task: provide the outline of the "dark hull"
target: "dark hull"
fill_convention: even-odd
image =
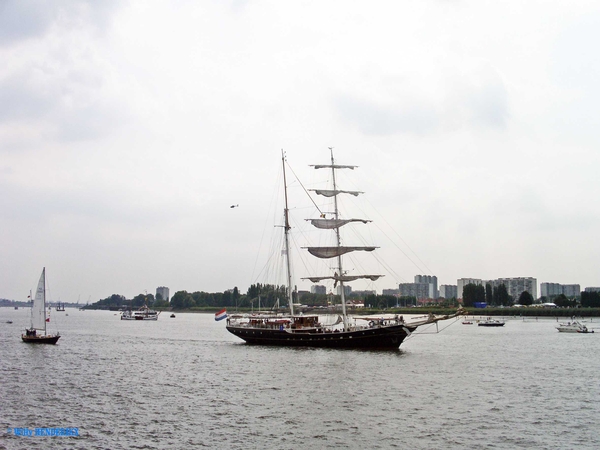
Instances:
[[[257,345],[299,347],[333,348],[344,349],[398,349],[403,340],[418,327],[401,325],[370,328],[356,331],[327,333],[319,332],[290,332],[283,330],[233,326],[227,326],[228,331],[250,344]]]
[[[478,326],[491,327],[500,327],[504,326],[504,323],[479,323]]]
[[[53,336],[50,335],[46,336],[30,336],[22,335],[22,338],[23,342],[37,344],[56,344],[60,337],[59,335]]]

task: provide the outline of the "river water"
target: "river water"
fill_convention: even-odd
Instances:
[[[339,448],[362,449],[538,449],[600,449],[600,381],[600,320],[594,319],[587,327],[597,328],[593,335],[557,333],[555,319],[509,319],[503,328],[487,328],[450,321],[439,324],[443,331],[435,335],[435,326],[420,330],[403,343],[400,351],[382,352],[341,350],[252,347],[227,332],[224,321],[215,322],[212,314],[179,314],[172,320],[166,312],[155,322],[122,321],[113,312],[70,310],[52,313],[49,331],[59,330],[62,337],[56,346],[22,344],[20,334],[29,322],[29,310],[0,308],[0,449],[172,449],[195,448],[260,449]],[[57,428],[77,427],[79,436],[15,436],[14,428]]]

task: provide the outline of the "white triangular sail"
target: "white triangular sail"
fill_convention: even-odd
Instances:
[[[326,219],[320,218],[322,219],[308,219],[314,227],[321,229],[334,229],[339,228],[349,223],[356,222],[368,223],[371,220],[357,219]]]
[[[45,268],[44,268],[40,277],[33,302],[32,311],[32,328],[45,331],[46,329],[45,299]]]
[[[307,249],[313,256],[324,259],[336,257],[355,251],[373,251],[378,247],[344,247],[341,246],[337,247],[306,247]]]

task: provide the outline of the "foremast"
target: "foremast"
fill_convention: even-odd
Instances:
[[[345,225],[352,222],[359,222],[366,223],[370,222],[369,220],[357,219],[340,219],[337,196],[340,194],[349,194],[355,196],[364,193],[360,191],[352,191],[338,190],[336,180],[336,170],[341,169],[349,169],[353,170],[357,166],[335,164],[332,147],[330,147],[331,165],[314,165],[314,169],[331,168],[333,190],[313,190],[317,195],[321,195],[327,197],[333,197],[334,203],[333,219],[327,219],[323,213],[320,219],[309,219],[312,225],[321,229],[331,229],[335,231],[336,247],[307,247],[307,250],[314,256],[321,258],[337,257],[337,270],[333,276],[305,277],[315,283],[325,279],[334,279],[334,288],[339,282],[342,307],[342,312],[344,331],[348,331],[348,322],[345,293],[344,284],[347,281],[352,281],[363,278],[364,279],[376,280],[383,275],[348,275],[344,273],[342,261],[342,255],[354,251],[373,251],[377,247],[354,247],[342,246],[342,242],[340,232],[340,228]]]
[[[291,315],[294,315],[293,302],[293,293],[292,276],[290,256],[289,236],[289,232],[291,228],[289,224],[289,213],[288,202],[287,187],[285,165],[285,154],[282,149],[283,182],[284,186],[284,237],[286,265],[287,285],[287,290],[289,306]]]

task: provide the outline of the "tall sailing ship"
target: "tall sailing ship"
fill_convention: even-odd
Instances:
[[[298,346],[355,349],[398,349],[402,342],[421,325],[432,323],[458,315],[462,312],[449,316],[430,316],[419,322],[406,323],[401,317],[374,319],[365,317],[361,324],[351,320],[348,315],[344,287],[345,283],[361,279],[376,280],[382,276],[377,274],[351,275],[344,271],[342,255],[358,251],[373,252],[377,247],[361,246],[343,246],[340,235],[340,228],[352,222],[369,223],[366,219],[341,219],[338,207],[338,195],[359,195],[363,192],[338,189],[336,181],[336,170],[353,169],[357,166],[335,164],[332,148],[330,164],[311,166],[317,169],[330,169],[332,178],[332,189],[314,190],[316,194],[333,199],[334,210],[328,219],[324,213],[318,218],[309,220],[311,225],[319,229],[335,233],[336,246],[326,247],[307,247],[308,252],[318,258],[335,260],[334,274],[304,278],[316,283],[325,280],[333,280],[335,287],[339,286],[342,314],[340,323],[329,325],[322,324],[318,315],[295,314],[294,310],[289,238],[290,225],[285,167],[286,167],[285,155],[282,155],[284,194],[284,239],[286,260],[287,292],[290,312],[288,315],[276,314],[234,315],[227,319],[227,330],[249,344],[277,346]]]

